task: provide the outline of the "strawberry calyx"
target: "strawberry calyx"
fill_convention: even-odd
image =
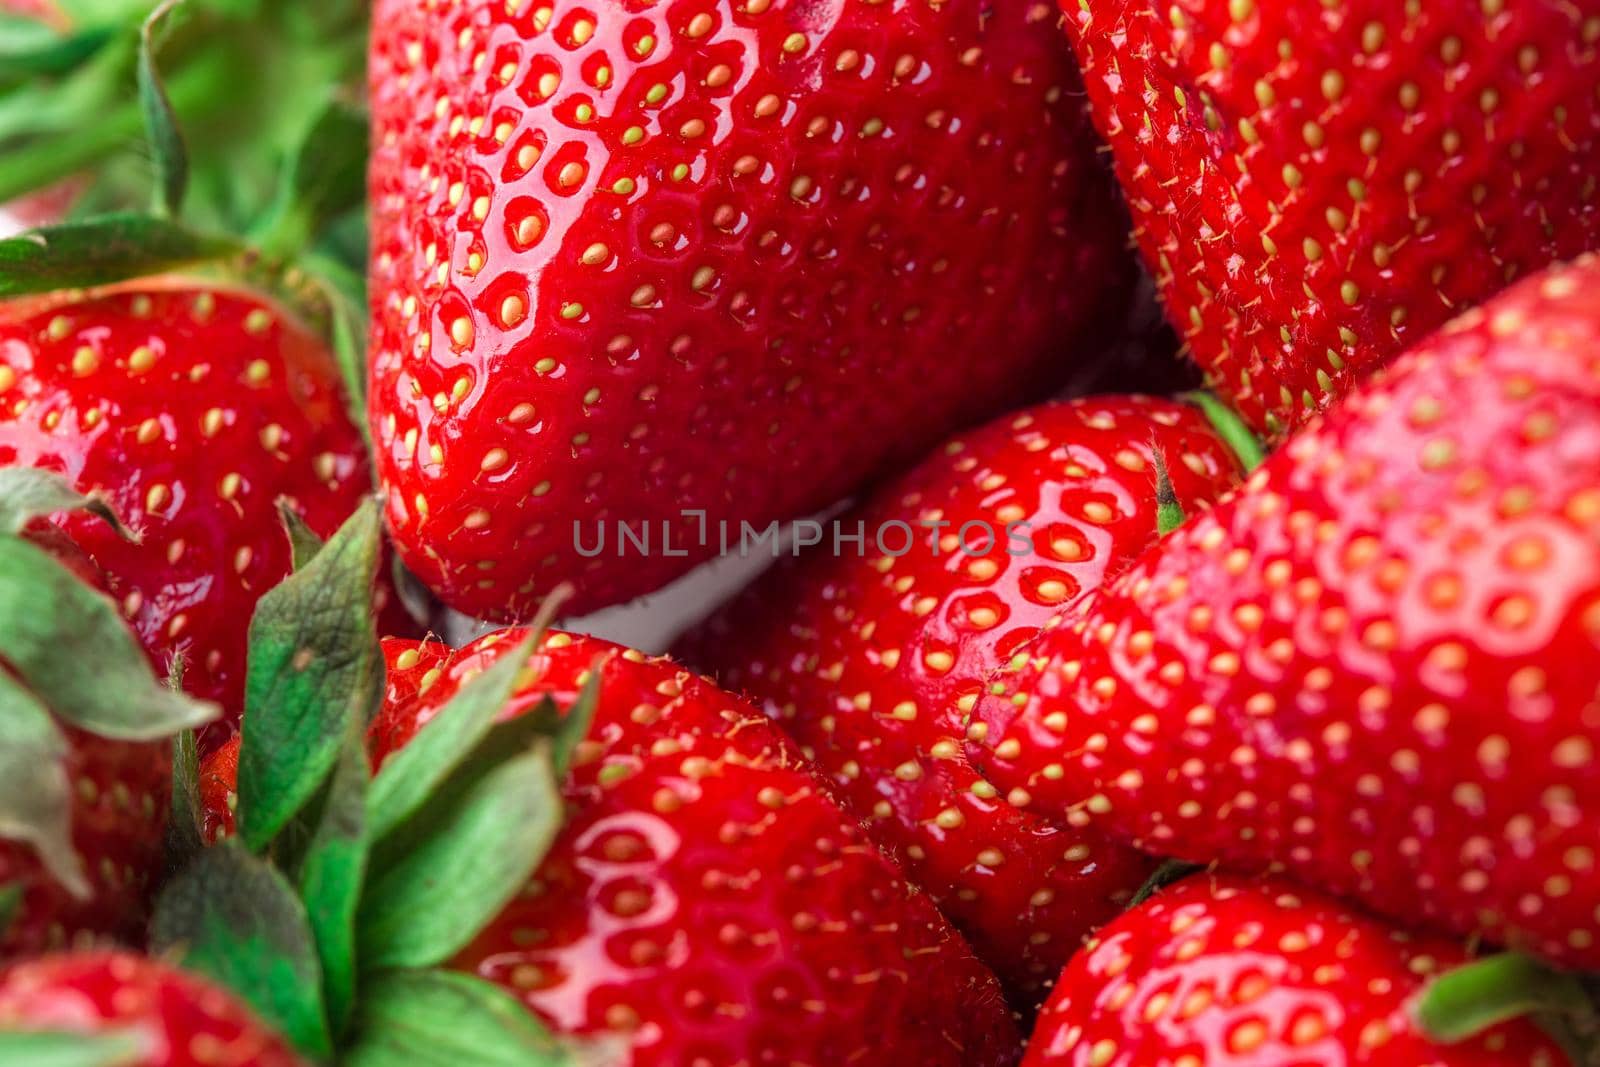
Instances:
[[[33,1030],[11,1029],[0,1031],[0,1064],[51,1064],[63,1067],[125,1067],[142,1062],[146,1051],[146,1040],[136,1027],[122,1027],[89,1034],[65,1030]]]
[[[1593,992],[1579,975],[1557,969],[1532,956],[1514,951],[1487,956],[1453,969],[1431,981],[1415,1005],[1417,1021],[1430,1036],[1444,1044],[1463,1042],[1509,1020],[1530,1016],[1565,1048],[1576,1067],[1600,1064],[1600,1015]]]
[[[67,727],[112,740],[138,741],[163,739],[216,718],[221,709],[167,688],[155,675],[115,604],[27,534],[33,521],[66,510],[85,509],[122,528],[105,503],[76,493],[60,476],[29,468],[0,468],[0,631],[8,635],[0,657],[0,814],[0,837],[29,845],[51,877],[81,900],[91,894],[83,863],[72,844],[72,788],[65,765],[69,747]]]
[[[564,815],[558,784],[593,714],[599,674],[564,717],[549,705],[505,723],[495,721],[521,681],[538,642],[532,637],[464,685],[408,745],[373,774],[362,740],[381,699],[385,673],[370,605],[380,551],[378,507],[371,499],[323,546],[303,537],[298,544],[299,570],[261,599],[252,623],[246,705],[238,763],[236,836],[192,852],[157,902],[151,947],[171,954],[181,966],[230,989],[310,1059],[366,1063],[437,1061],[451,1048],[489,1050],[509,1062],[568,1065],[579,1052],[557,1043],[512,995],[472,976],[438,971],[520,892],[556,837]],[[193,762],[183,761],[180,811],[191,820],[197,811]],[[200,837],[192,824],[176,835],[192,844]]]

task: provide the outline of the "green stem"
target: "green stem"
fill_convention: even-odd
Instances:
[[[1197,390],[1184,395],[1184,399],[1200,408],[1218,434],[1233,452],[1247,472],[1253,471],[1265,461],[1265,452],[1260,441],[1234,410],[1223,402],[1214,394],[1206,390]]]
[[[1594,1009],[1584,988],[1574,976],[1556,970],[1532,957],[1517,953],[1504,953],[1478,960],[1452,970],[1430,984],[1417,1006],[1417,1017],[1424,1030],[1437,1041],[1448,1044],[1465,1041],[1498,1024],[1534,1013],[1550,1012],[1560,1015],[1591,1015]]]

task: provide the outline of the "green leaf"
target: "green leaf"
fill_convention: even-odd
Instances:
[[[323,799],[319,819],[301,865],[299,881],[323,969],[328,1013],[335,1033],[342,1032],[354,1000],[356,971],[355,921],[367,862],[368,844],[365,823],[365,792],[369,771],[360,729],[351,729]]]
[[[551,844],[562,822],[563,808],[547,747],[544,743],[483,773],[458,776],[438,797],[387,842],[370,878],[358,921],[360,952],[364,968],[430,966],[452,957],[524,887]]]
[[[204,851],[197,861],[170,882],[158,901],[151,929],[151,947],[156,953],[171,954],[181,966],[214,981],[236,994],[308,1056],[324,1059],[331,1054],[332,1044],[323,1011],[320,966],[307,913],[288,882],[270,863],[249,854],[231,838]]]
[[[172,775],[171,805],[165,841],[167,870],[176,871],[186,866],[205,848],[201,829],[202,809],[199,790],[199,760],[195,733],[191,730],[184,730],[174,740],[172,754]],[[181,665],[181,658],[175,656],[174,663]]]
[[[15,466],[0,468],[0,534],[19,534],[32,520],[63,511],[85,510],[104,520],[125,537],[126,532],[112,508],[102,498],[78,493],[62,474],[31,467]]]
[[[140,103],[158,180],[157,211],[165,217],[175,217],[180,211],[188,179],[188,152],[173,109],[155,63],[157,29],[166,18],[184,0],[164,0],[151,13],[141,28],[137,67],[137,80]]]
[[[97,52],[113,36],[113,31],[102,26],[63,35],[37,19],[0,13],[0,84],[46,75],[59,75],[71,70]]]
[[[291,543],[293,571],[303,570],[321,550],[325,542],[305,522],[298,512],[287,501],[281,500],[278,503],[278,513]]]
[[[304,252],[329,221],[364,203],[366,195],[366,164],[369,129],[365,113],[338,99],[326,100],[287,162],[274,209],[251,234],[268,257],[289,258]]]
[[[498,659],[481,674],[469,681],[408,743],[388,758],[373,780],[368,796],[368,816],[373,840],[380,840],[424,806],[429,797],[456,771],[490,731],[497,715],[507,706],[516,689],[516,684],[536,646],[531,638]]]
[[[553,1038],[536,1017],[515,997],[501,987],[467,974],[432,970],[391,972],[379,975],[364,988],[355,1038],[341,1060],[342,1067],[578,1067],[572,1052]]]
[[[0,298],[104,284],[156,273],[201,262],[229,258],[244,252],[243,246],[232,238],[197,234],[174,223],[150,217],[124,214],[39,229],[0,242]]]
[[[1469,1039],[1498,1024],[1533,1013],[1547,1012],[1558,1015],[1590,1013],[1594,1009],[1581,983],[1573,975],[1558,971],[1538,959],[1518,953],[1501,953],[1468,963],[1439,976],[1430,983],[1417,1005],[1417,1017],[1424,1031],[1440,1043],[1453,1044]]]
[[[563,777],[570,768],[572,759],[577,747],[588,735],[598,706],[604,657],[597,659],[573,704],[563,712],[553,701],[545,701],[531,712],[540,732],[549,737],[552,748],[552,755],[557,775]]]
[[[0,938],[3,938],[15,920],[23,900],[25,891],[22,885],[15,883],[0,886]]]
[[[146,1062],[145,1042],[137,1030],[131,1029],[94,1032],[6,1030],[0,1031],[0,1067],[137,1067]]]
[[[352,717],[363,724],[382,699],[383,663],[372,615],[373,588],[380,554],[379,518],[376,502],[369,498],[310,562],[262,598],[252,621],[238,782],[240,838],[253,850],[261,851],[322,787],[337,762]]]
[[[90,886],[72,841],[71,784],[65,767],[69,747],[46,707],[4,670],[0,668],[0,838],[30,844],[51,876],[81,900],[90,896]]]
[[[1163,537],[1179,528],[1186,520],[1185,512],[1173,486],[1164,453],[1156,444],[1152,441],[1152,454],[1156,475],[1156,483],[1158,510],[1157,526],[1159,535]]]
[[[221,709],[168,689],[156,679],[142,650],[112,601],[83,583],[42,549],[16,537],[0,536],[0,633],[5,637],[0,656],[55,715],[99,736],[129,740],[154,740],[213,720]]]
[[[1236,411],[1208,390],[1197,390],[1183,395],[1183,399],[1200,408],[1219,436],[1231,449],[1246,473],[1253,471],[1265,461],[1265,452],[1260,441]]]

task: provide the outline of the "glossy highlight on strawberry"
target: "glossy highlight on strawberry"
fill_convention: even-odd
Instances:
[[[159,672],[166,673],[174,654],[183,654],[185,688],[223,703],[232,719],[206,729],[212,745],[227,736],[242,707],[247,627],[256,599],[291,571],[290,545],[276,512],[280,498],[292,504],[318,534],[330,534],[370,488],[370,473],[361,437],[349,419],[330,352],[285,311],[248,292],[170,277],[0,304],[0,464],[45,468],[65,474],[81,491],[101,494],[138,538],[132,543],[89,515],[62,515],[58,524],[96,564]]]
[[[1600,894],[1594,874],[1600,831],[1592,784],[1600,729],[1594,710],[1600,619],[1600,259],[1589,257],[1530,279],[1455,321],[1286,445],[1234,495],[1175,533],[1084,606],[1074,622],[1040,637],[1017,672],[999,675],[969,729],[974,757],[1000,787],[1026,790],[1040,811],[1058,819],[1082,812],[1119,836],[1158,853],[1255,870],[1271,867],[1397,919],[1512,946],[1572,967],[1600,967]]]
[[[715,551],[692,534],[699,520],[765,523],[823,507],[969,421],[1065,377],[1095,335],[1119,319],[1129,274],[1121,216],[1095,153],[1078,80],[1047,2],[868,3],[478,0],[461,5],[393,0],[376,4],[371,83],[375,111],[372,424],[391,528],[410,567],[449,604],[481,617],[524,618],[558,580],[578,584],[577,612],[649,592]],[[648,524],[658,550],[621,559],[577,552],[573,522]],[[662,522],[670,523],[672,554],[660,550]]]
[[[1091,928],[1117,913],[1150,871],[1150,861],[1092,831],[1048,823],[976,773],[960,750],[965,718],[994,673],[1080,594],[1097,587],[1158,538],[1154,450],[1164,455],[1181,504],[1197,513],[1238,480],[1237,463],[1197,409],[1178,402],[1139,397],[1107,397],[1039,405],[949,441],[924,462],[836,520],[845,531],[875,533],[899,522],[914,532],[914,547],[901,556],[824,545],[799,559],[786,559],[681,644],[682,655],[737,691],[748,693],[801,742],[870,833],[936,901],[1007,981],[1019,1006],[1031,1006]]]
[[[1440,938],[1415,938],[1346,909],[1334,900],[1278,879],[1259,883],[1235,877],[1199,875],[1164,891],[1107,927],[1066,968],[1033,1036],[1023,1067],[1281,1067],[1346,1067],[1350,1065],[1426,1065],[1430,1067],[1566,1067],[1569,1059],[1527,1019],[1506,1023],[1459,1044],[1445,1045],[1423,1033],[1415,1018],[1416,1003],[1431,978],[1467,959],[1461,947]]]
[[[1600,164],[1600,4],[1531,0],[1060,0],[1083,71],[1097,126],[1111,145],[1145,260],[1158,280],[1170,317],[1215,388],[1261,429],[1283,430],[1326,408],[1366,374],[1468,307],[1546,265],[1600,247],[1600,205],[1594,176]]]

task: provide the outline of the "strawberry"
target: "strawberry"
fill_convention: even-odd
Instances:
[[[869,844],[776,729],[753,708],[674,664],[592,638],[558,633],[547,636],[500,716],[502,721],[529,713],[547,696],[567,706],[592,671],[599,673],[596,719],[577,751],[564,791],[572,813],[527,887],[454,961],[511,991],[561,1034],[620,1039],[633,1065],[759,1062],[844,1063],[866,1054],[906,1063],[978,1065],[1014,1062],[1018,1041],[995,981],[927,901]],[[508,631],[489,635],[456,654],[436,644],[385,641],[391,693],[369,732],[369,748],[380,773],[468,683],[517,646],[521,635]],[[209,759],[205,773],[225,773],[226,748]]]
[[[1170,315],[1212,383],[1256,426],[1276,431],[1295,426],[1346,392],[1361,377],[1468,306],[1550,262],[1600,247],[1595,177],[1600,159],[1600,8],[1593,0],[1441,0],[1438,4],[1389,0],[1109,0],[1062,0],[1067,28],[1083,68],[1097,126],[1111,145],[1145,259],[1156,275]]]
[[[118,1067],[303,1067],[306,1062],[223,989],[155,960],[120,952],[91,952],[23,960],[0,970],[0,1049],[13,1052],[12,1063],[70,1062],[46,1055],[73,1049],[72,1063],[114,1065]],[[82,1035],[74,1049],[73,1035]]]
[[[370,475],[361,437],[348,418],[335,364],[325,346],[282,308],[251,292],[176,278],[142,280],[86,294],[63,293],[0,305],[0,463],[62,471],[81,490],[103,496],[140,538],[131,542],[87,514],[64,515],[59,525],[99,568],[158,669],[182,652],[189,691],[224,704],[232,716],[207,729],[208,745],[227,737],[242,705],[247,627],[256,599],[290,572],[291,548],[277,517],[278,500],[287,499],[317,533],[330,534],[368,490]],[[397,599],[384,587],[391,625],[404,626]]]
[[[1274,867],[1389,916],[1524,949],[1572,966],[1600,967],[1600,888],[1591,865],[1600,853],[1600,814],[1591,785],[1600,733],[1594,666],[1600,623],[1600,257],[1537,275],[1458,319],[1288,443],[1235,494],[1170,537],[1080,609],[1074,622],[1043,635],[975,710],[973,755],[1001,789],[1024,789],[1040,812],[1059,818],[1085,812],[1126,840],[1183,859],[1251,869]]]
[[[1277,880],[1258,885],[1232,876],[1197,876],[1177,884],[1108,925],[1066,968],[1040,1018],[1023,1067],[1103,1067],[1293,1065],[1399,1064],[1444,1067],[1562,1067],[1570,1061],[1551,1040],[1525,1019],[1493,1027],[1463,1043],[1447,1045],[1428,1036],[1415,1017],[1430,978],[1464,961],[1466,954],[1449,940],[1411,937],[1349,911],[1329,898]]]
[[[1123,301],[1127,279],[1121,217],[1095,158],[1078,79],[1044,0],[896,5],[758,0],[729,7],[707,0],[644,4],[477,0],[463,5],[376,3],[370,86],[374,109],[372,421],[390,526],[410,567],[446,601],[471,615],[524,618],[560,577],[577,583],[576,612],[648,592],[715,552],[719,522],[764,524],[828,505],[863,481],[917,455],[949,430],[1072,371],[1063,343],[1086,339]],[[619,560],[617,521],[655,546]],[[589,552],[604,522],[609,542]]]
[[[1237,464],[1197,409],[1137,396],[1044,404],[950,441],[935,455],[835,521],[846,533],[865,532],[864,545],[820,545],[804,557],[786,559],[683,644],[684,657],[752,695],[805,746],[851,809],[1007,980],[1019,1002],[1033,1002],[1090,929],[1115,913],[1149,872],[1146,862],[1091,831],[1055,827],[1016,806],[974,771],[961,750],[963,722],[989,677],[1083,590],[1095,588],[1156,539],[1158,526],[1153,451],[1165,454],[1181,501],[1199,509],[1237,480]]]
[[[163,834],[171,789],[168,735],[211,719],[217,709],[171,692],[153,676],[141,648],[111,600],[83,578],[87,560],[57,561],[48,542],[62,534],[52,526],[35,535],[38,514],[82,508],[84,524],[114,519],[104,505],[83,499],[56,477],[32,470],[0,469],[0,643],[0,952],[17,953],[104,939],[134,940],[142,934],[151,887],[161,869]]]

